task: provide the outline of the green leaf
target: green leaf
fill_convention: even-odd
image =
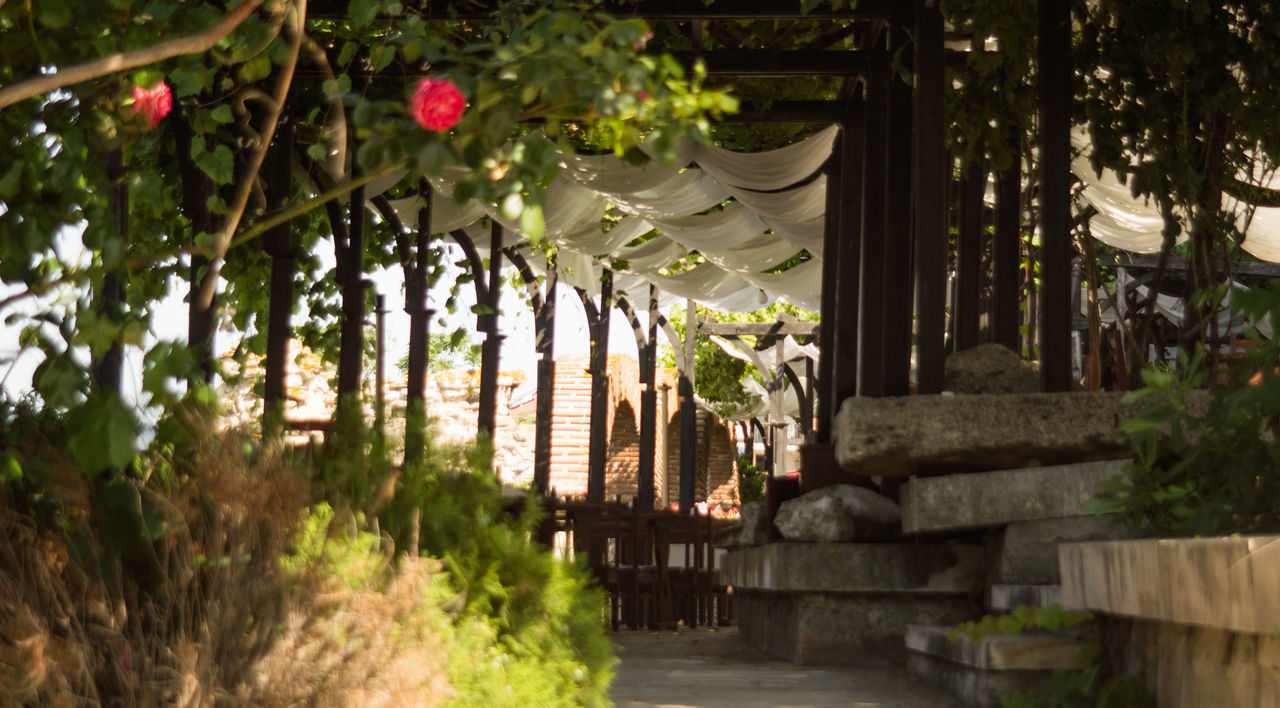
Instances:
[[[202,67],[194,68],[180,66],[169,73],[168,78],[175,98],[181,98],[199,93],[205,86],[205,72]]]
[[[35,12],[37,20],[42,26],[58,29],[68,26],[73,18],[73,4],[62,0],[35,0]]]
[[[210,116],[215,122],[222,123],[230,123],[234,120],[230,106],[226,104],[220,105],[210,112]]]
[[[520,214],[519,223],[521,231],[534,241],[540,240],[543,236],[545,232],[545,221],[543,215],[543,210],[541,204],[527,204]]]
[[[223,185],[230,184],[234,178],[234,158],[229,146],[220,143],[212,152],[204,151],[199,142],[194,142],[192,148],[192,156],[197,166],[209,176],[216,184]]]
[[[14,161],[0,179],[0,199],[6,199],[10,198],[17,193],[18,189],[21,185],[21,180],[24,164],[22,161]]]
[[[270,57],[267,53],[262,53],[249,60],[242,65],[239,70],[239,75],[242,81],[248,83],[252,83],[267,77],[271,74],[271,62]]]
[[[348,15],[353,25],[357,30],[366,26],[376,17],[381,5],[380,0],[351,0],[348,10]]]
[[[78,464],[89,474],[95,474],[104,470],[123,468],[131,461],[135,453],[134,446],[138,425],[133,411],[113,392],[97,392],[82,405],[68,413],[67,426],[70,433],[67,443],[68,449]]]

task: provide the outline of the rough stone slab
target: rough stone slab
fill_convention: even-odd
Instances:
[[[1018,354],[1000,344],[987,343],[947,356],[944,365],[944,390],[960,394],[991,394],[1032,393],[1041,391],[1039,368],[1036,363],[1022,359]]]
[[[834,484],[817,489],[781,503],[773,524],[785,540],[793,541],[828,542],[846,542],[856,540],[882,540],[900,536],[901,512],[897,503],[871,490],[846,484]]]
[[[955,471],[982,471],[1121,458],[1129,455],[1129,442],[1119,427],[1122,420],[1134,416],[1136,409],[1123,403],[1121,394],[1107,391],[995,395],[931,395],[881,398],[851,397],[843,402],[833,431],[838,462],[849,471],[895,478],[921,474],[937,474]]]
[[[903,532],[910,533],[944,531],[1002,526],[1011,522],[1076,516],[1081,515],[1083,505],[1100,491],[1103,482],[1123,473],[1126,460],[1109,460],[1064,465],[929,477],[913,477],[903,484],[900,491]]]
[[[902,638],[907,627],[914,623],[954,623],[973,616],[976,606],[969,597],[958,595],[856,594],[756,591],[735,589],[740,637],[749,645],[797,664],[841,664],[874,665],[897,664],[907,658]]]
[[[1045,607],[1061,603],[1061,586],[1054,584],[996,584],[989,587],[987,608],[993,612],[1000,613],[1009,612],[1021,606]]]
[[[1027,635],[989,635],[975,642],[961,636],[953,643],[947,636],[948,626],[913,626],[905,632],[909,671],[926,683],[946,690],[958,698],[961,705],[985,708],[998,708],[1003,704],[1000,697],[1021,691],[1034,695],[1046,689],[1050,683],[1054,670],[1075,668],[1077,655],[1084,645],[1078,640],[1049,636]]]
[[[1037,634],[989,634],[975,641],[959,635],[954,642],[947,635],[951,627],[936,625],[912,625],[907,628],[905,642],[908,651],[926,654],[944,659],[950,662],[977,669],[996,671],[1014,671],[1063,670],[1076,668],[1076,657],[1085,644],[1079,639]]]
[[[950,544],[861,543],[801,543],[779,542],[756,547],[730,549],[724,558],[721,574],[722,582],[739,590],[760,590],[792,592],[954,594],[977,595],[983,588],[984,550],[982,546]]]
[[[1060,580],[1058,546],[1068,542],[1111,540],[1130,536],[1127,530],[1115,522],[1113,516],[1077,516],[1057,519],[1044,519],[1011,523],[995,537],[991,547],[991,563],[987,574],[993,583],[1014,584],[1057,584]]]
[[[1150,620],[1205,626],[1244,633],[1270,633],[1280,630],[1280,535],[1223,538],[1138,540],[1065,544],[1059,547],[1064,607]]]
[[[719,547],[755,546],[771,542],[777,535],[767,517],[767,510],[764,502],[749,502],[741,506],[739,522],[732,526],[717,530],[713,536],[713,544]]]

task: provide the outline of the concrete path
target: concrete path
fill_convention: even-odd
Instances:
[[[951,708],[957,704],[946,695],[920,685],[898,668],[833,667],[797,666],[746,646],[738,639],[736,627],[717,630],[651,631],[617,632],[611,636],[620,646],[621,664],[612,689],[612,698],[620,708],[696,708],[711,707],[742,708],[819,708],[827,706],[849,708]]]

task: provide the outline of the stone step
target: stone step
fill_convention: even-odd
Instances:
[[[984,548],[976,545],[883,543],[813,543],[779,542],[761,546],[734,548],[724,557],[721,581],[733,587],[740,637],[749,645],[799,664],[880,664],[900,662],[906,657],[901,637],[909,624],[957,622],[972,616],[978,608],[975,601],[983,587]]]
[[[1059,559],[1058,549],[1061,544],[1085,541],[1111,540],[1129,537],[1132,533],[1109,516],[1075,516],[1060,518],[1013,522],[993,536],[989,544],[990,562],[988,570],[988,582],[994,584],[1055,584],[1060,582]]]
[[[903,484],[900,491],[903,531],[907,533],[925,533],[997,527],[1016,522],[1077,516],[1083,514],[1083,505],[1100,491],[1103,482],[1122,473],[1127,460],[1104,461],[931,477],[913,477]]]
[[[935,625],[912,625],[907,628],[905,643],[908,653],[908,667],[911,673],[927,683],[947,690],[959,699],[961,705],[985,708],[1001,706],[1001,697],[1020,691],[1034,692],[1044,687],[1051,679],[1053,671],[1077,669],[1077,657],[1086,644],[1080,639],[1044,634],[987,635],[975,640],[960,635],[953,641],[948,635],[950,627]]]
[[[1055,584],[995,584],[988,589],[987,606],[992,613],[1007,613],[1019,607],[1028,605],[1043,607],[1062,603],[1062,586]]]

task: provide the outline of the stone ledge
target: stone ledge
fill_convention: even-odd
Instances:
[[[1247,633],[1269,633],[1280,630],[1280,536],[1257,536],[1201,539],[1176,539],[1070,543],[1059,546],[1059,563],[1062,579],[1062,603],[1065,607],[1162,622],[1173,622]]]
[[[798,664],[850,664],[863,666],[891,664],[903,661],[907,655],[902,639],[908,625],[922,623],[954,623],[972,615],[975,607],[969,597],[948,594],[775,592],[735,589],[740,637],[749,645]]]
[[[1083,504],[1099,492],[1104,481],[1123,473],[1126,459],[932,477],[912,477],[901,487],[902,528],[905,533],[958,530],[1000,526],[1013,522],[1076,516],[1082,514]]]
[[[975,669],[999,671],[1030,671],[1075,669],[1077,656],[1085,644],[1080,640],[1049,635],[1023,634],[1010,635],[990,634],[975,641],[961,635],[953,642],[947,635],[950,627],[934,625],[912,625],[907,628],[905,643],[908,651],[925,654]]]
[[[993,612],[1002,613],[1009,612],[1021,606],[1031,606],[1044,607],[1056,604],[1061,604],[1061,586],[1054,584],[996,584],[989,587],[987,607]]]
[[[1054,463],[1071,463],[1128,457],[1129,441],[1120,428],[1121,420],[1134,416],[1136,409],[1123,403],[1122,394],[1103,392],[1069,392],[995,395],[934,395],[882,398],[851,397],[842,403],[834,428],[837,461],[846,469],[863,474],[893,477],[961,471],[999,470]]]
[[[983,586],[984,550],[982,546],[950,544],[852,543],[794,543],[780,542],[754,547],[732,549],[725,556],[721,577],[724,583],[741,589],[788,592],[881,593],[889,592],[967,594],[979,594]]]

